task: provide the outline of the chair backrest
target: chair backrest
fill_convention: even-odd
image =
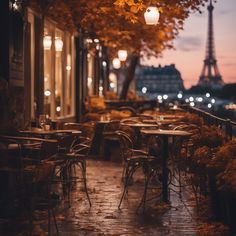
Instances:
[[[75,136],[72,134],[66,134],[58,136],[58,146],[59,152],[65,152],[69,151],[72,147],[76,140],[76,136]]]
[[[134,128],[131,127],[125,124],[121,124],[120,127],[120,131],[121,131],[127,134],[128,136],[131,140],[133,144],[137,142],[137,136],[135,131]]]
[[[40,158],[41,160],[46,159],[47,159],[57,153],[58,153],[58,142],[52,142],[42,141],[40,151]]]
[[[133,107],[127,106],[122,106],[117,109],[120,111],[129,111],[130,112],[132,116],[136,115],[136,111]]]
[[[103,131],[103,135],[114,133],[114,135],[116,131],[119,130],[120,126],[120,121],[118,120],[113,120],[108,123],[104,125]]]
[[[81,143],[73,146],[73,150],[72,151],[77,154],[79,155],[88,156],[90,151],[91,145],[89,145],[85,143]]]
[[[125,161],[132,155],[133,144],[132,140],[127,133],[124,132],[120,130],[118,131],[116,131],[117,136],[118,134],[120,144],[121,152],[122,156]]]

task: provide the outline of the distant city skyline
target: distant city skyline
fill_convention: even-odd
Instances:
[[[175,64],[177,69],[181,72],[182,77],[184,81],[185,89],[197,84],[203,67],[203,60],[205,59],[208,23],[208,16],[207,5],[202,10],[202,14],[198,13],[192,14],[185,22],[183,31],[181,31],[178,37],[174,42],[175,50],[170,50],[163,52],[163,58],[153,58],[144,61],[144,64],[158,66],[159,64],[163,65]],[[236,83],[236,32],[235,28],[236,16],[236,0],[219,0],[215,3],[213,0],[214,8],[213,14],[214,28],[214,34],[216,57],[220,72],[225,83]]]

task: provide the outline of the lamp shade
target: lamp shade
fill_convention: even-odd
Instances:
[[[119,50],[118,53],[118,57],[120,61],[126,61],[128,54],[126,50]]]
[[[151,6],[147,8],[144,14],[145,21],[147,25],[157,25],[157,24],[159,20],[160,14],[158,8],[154,6]]]
[[[56,37],[54,43],[55,41],[55,49],[57,52],[61,52],[63,48],[63,43],[62,39],[57,37],[57,39]]]
[[[52,40],[51,36],[47,35],[45,36],[44,36],[43,40],[43,44],[44,50],[50,50],[52,45]]]
[[[114,58],[112,62],[113,68],[115,69],[119,69],[121,67],[121,63],[119,59],[118,58]]]

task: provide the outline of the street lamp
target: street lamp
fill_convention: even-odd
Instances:
[[[147,25],[157,25],[157,24],[159,20],[160,14],[158,8],[154,6],[151,6],[147,8],[144,14],[145,21]]]
[[[126,61],[128,54],[126,50],[119,50],[118,53],[118,57],[120,61]]]
[[[119,69],[121,67],[121,63],[119,59],[120,58],[114,58],[112,62],[113,68],[115,69]]]
[[[45,35],[43,39],[43,42],[44,50],[50,50],[51,48],[52,43],[52,39],[51,36],[47,35]]]
[[[61,38],[57,37],[56,36],[54,43],[55,41],[55,49],[57,52],[61,52],[63,48],[63,42]]]

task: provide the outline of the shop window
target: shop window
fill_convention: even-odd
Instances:
[[[45,24],[44,35],[44,111],[52,118],[62,118],[74,115],[74,89],[73,58],[73,39],[70,33],[65,32],[60,30],[53,25],[48,22]]]

